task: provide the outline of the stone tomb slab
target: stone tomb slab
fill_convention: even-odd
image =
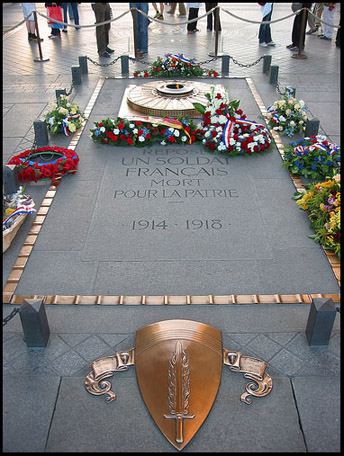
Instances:
[[[96,143],[88,138],[94,121],[118,117],[125,86],[122,81],[106,79],[77,146],[80,162],[76,175],[65,177],[55,198],[16,290],[17,294],[154,295],[179,295],[295,293],[339,293],[338,284],[322,248],[307,236],[312,233],[306,212],[300,210],[291,198],[295,189],[287,171],[282,166],[280,154],[274,145],[266,152],[255,157],[215,155],[209,152],[201,145],[155,145],[151,147],[113,147]],[[245,79],[226,79],[215,82],[229,88],[230,98],[244,94],[240,106],[250,119],[260,122],[260,112]],[[62,292],[60,282],[55,280],[56,271],[68,270],[79,271],[72,281],[64,274]],[[109,95],[112,108],[104,102],[104,93]],[[84,280],[78,279],[85,271],[89,272]],[[110,97],[112,91],[121,96]],[[139,80],[135,84],[145,83]]]

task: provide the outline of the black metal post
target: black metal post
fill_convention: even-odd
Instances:
[[[72,75],[72,81],[74,85],[81,85],[81,71],[80,67],[71,67]]]
[[[78,61],[79,59],[79,65],[82,73],[87,74],[88,72],[87,57],[85,56],[79,56]]]
[[[272,56],[270,55],[264,55],[263,58],[263,73],[268,73],[270,69],[272,58]]]
[[[332,299],[324,298],[314,298],[312,301],[311,307],[306,328],[306,335],[310,346],[311,345],[328,345],[337,311],[333,303]]]
[[[17,165],[7,165],[3,166],[3,190],[5,195],[9,195],[17,192],[17,191],[19,187],[18,174]]]
[[[316,136],[317,135],[319,130],[320,122],[317,118],[312,118],[314,119],[307,119],[306,124],[305,132],[304,133],[304,137]]]
[[[28,347],[44,347],[47,345],[50,333],[47,317],[42,299],[25,299],[20,308],[19,312],[24,334],[25,341]]]
[[[46,120],[42,121],[43,120],[38,120],[33,122],[35,136],[35,140],[37,147],[43,147],[48,145],[48,133]]]

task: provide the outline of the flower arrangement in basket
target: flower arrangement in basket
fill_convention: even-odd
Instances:
[[[24,187],[20,186],[17,192],[13,194],[4,196],[3,203],[3,253],[7,250],[11,244],[20,227],[26,218],[27,214],[37,212],[34,208],[35,204],[31,196],[24,194]]]
[[[63,133],[67,136],[71,136],[78,129],[82,126],[82,121],[83,115],[79,108],[77,104],[69,101],[67,96],[62,94],[60,97],[59,103],[54,102],[50,102],[51,110],[46,114],[45,118],[47,122],[48,128],[53,136],[58,133]]]
[[[340,147],[333,143],[329,142],[325,136],[319,135],[302,138],[297,142],[293,142],[284,148],[284,162],[282,166],[286,167],[292,174],[301,175],[306,178],[317,179],[325,179],[328,177],[332,177],[339,172],[340,164]]]
[[[21,182],[36,181],[50,178],[53,183],[59,178],[68,173],[76,173],[79,158],[74,150],[57,147],[44,147],[32,150],[27,150],[17,155],[12,157],[8,163],[10,165],[17,165],[18,171],[18,180]]]
[[[296,192],[293,197],[296,201],[300,209],[307,211],[311,222],[310,227],[315,230],[316,234],[308,236],[316,242],[320,243],[323,247],[332,251],[340,257],[340,236],[341,227],[340,216],[341,210],[340,206],[341,196],[340,175],[338,174],[332,178],[320,183],[306,184],[306,193],[300,192]]]
[[[297,100],[287,91],[283,94],[283,99],[274,102],[274,104],[269,107],[266,116],[270,128],[277,131],[283,135],[291,137],[297,133],[305,130],[307,117],[305,104],[303,100]]]
[[[271,136],[265,126],[246,119],[246,116],[239,107],[240,102],[236,100],[229,101],[228,90],[220,91],[215,91],[215,87],[211,87],[210,93],[205,95],[209,101],[207,107],[195,102],[194,106],[203,116],[203,123],[201,133],[202,143],[213,152],[218,153],[227,153],[233,156],[240,154],[255,154],[264,150],[270,146],[272,140]]]
[[[157,143],[162,145],[173,144],[190,144],[196,141],[197,129],[192,120],[186,118],[176,119],[152,117],[153,116],[137,116],[132,118],[124,119],[119,118],[115,120],[110,118],[94,123],[94,127],[91,131],[91,138],[98,143],[104,143],[116,146],[135,146],[139,147],[148,146]]]
[[[194,60],[187,59],[183,54],[166,54],[164,58],[158,57],[156,61],[154,61],[148,69],[138,72],[139,71],[134,72],[134,77],[174,77],[178,76],[187,77],[198,77],[202,76],[213,77],[218,77],[217,71],[201,68],[201,64],[197,64]]]

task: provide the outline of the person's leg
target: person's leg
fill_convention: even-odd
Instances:
[[[105,25],[100,25],[102,26],[96,26],[96,37],[98,54],[100,55],[105,53],[106,51],[106,47],[107,45],[105,36],[106,34]],[[100,23],[105,21],[105,6],[100,3],[94,3],[96,4],[92,4],[92,8],[95,14],[96,23]]]
[[[194,8],[190,7],[189,9],[189,13],[188,20],[189,21],[198,17],[198,8]],[[197,26],[197,21],[195,21],[187,25],[187,28],[188,32],[192,32],[196,30],[197,29],[196,24]]]
[[[186,16],[186,8],[184,3],[178,3],[179,13],[182,16]]]
[[[207,31],[212,31],[212,14],[208,14],[207,17]],[[206,1],[205,5],[206,13],[207,13],[212,9],[211,5],[213,4],[211,3],[207,3]]]
[[[165,11],[169,14],[174,14],[175,12],[177,3],[170,3],[169,5],[170,7],[168,11]]]
[[[218,31],[221,31],[222,30],[221,26],[220,15],[220,10],[218,10]],[[215,10],[213,14],[214,16],[214,29],[216,32],[216,20],[217,10]],[[214,3],[214,6],[217,6],[218,4],[219,3]]]
[[[105,25],[104,38],[106,44],[106,48],[108,48],[109,42],[109,37],[111,25],[111,23],[109,23]],[[111,10],[109,3],[106,3],[105,8],[105,21],[109,21],[111,18],[110,10]]]
[[[317,3],[316,6],[316,13],[315,13],[317,17],[315,20],[315,26],[321,31],[319,32],[321,35],[322,31],[322,24],[320,20],[322,18],[323,10],[324,12],[324,7],[323,3]]]
[[[78,3],[74,2],[76,3],[72,2],[74,3],[70,3],[73,12],[73,16],[75,25],[79,25],[79,18],[78,7]],[[71,19],[71,16],[70,17]]]
[[[63,22],[68,23],[68,18],[67,13],[68,7],[68,3],[63,3],[65,2],[61,3],[61,6],[63,10]],[[63,31],[67,32],[67,27],[65,24],[63,27]]]
[[[78,4],[73,2],[69,2],[68,5],[68,11],[69,17],[72,21],[73,20],[75,19],[74,14],[74,10],[73,6]]]

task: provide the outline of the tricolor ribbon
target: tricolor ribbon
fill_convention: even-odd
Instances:
[[[169,54],[166,56],[173,58],[177,60],[179,60],[185,63],[189,63],[190,65],[194,65],[195,63],[191,61],[190,60],[185,58],[182,54],[180,55],[179,56],[174,54],[175,55]]]
[[[69,121],[68,123],[68,118],[66,118],[62,120],[62,128],[64,135],[69,136],[71,136],[71,132],[70,134],[68,127]]]
[[[6,217],[3,221],[3,225],[6,225],[9,220],[14,217],[23,214],[27,214],[36,212],[36,210],[32,207],[26,208],[22,206],[13,211],[8,217]]]
[[[250,125],[255,125],[255,127],[263,127],[265,130],[265,126],[261,124],[256,123],[256,122],[244,119],[236,119],[234,122],[229,119],[228,119],[225,125],[223,132],[223,139],[222,137],[223,142],[226,146],[228,148],[230,144],[230,139],[232,135],[232,129],[234,128],[235,124],[240,124],[245,125],[243,124]]]

